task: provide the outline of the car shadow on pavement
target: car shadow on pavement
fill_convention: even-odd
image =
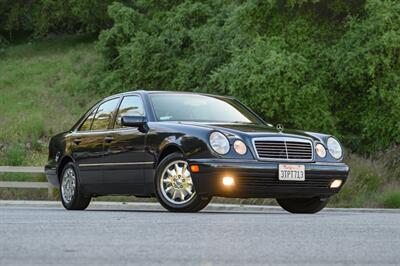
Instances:
[[[170,212],[166,210],[154,210],[132,209],[99,209],[95,208],[97,209],[88,209],[84,211],[93,212],[117,212],[138,213],[163,213],[177,215],[199,215],[206,214],[211,215],[209,214],[216,215],[224,214],[241,215],[246,215],[250,214],[255,215],[272,215],[270,214],[277,215],[275,214],[284,215],[290,215],[292,214],[282,211],[261,212],[259,211],[232,211],[226,210],[218,211],[210,210],[206,210],[195,213],[188,213]]]

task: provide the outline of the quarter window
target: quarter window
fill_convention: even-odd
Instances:
[[[114,99],[110,100],[101,104],[98,109],[94,118],[92,125],[91,130],[104,130],[108,129],[109,124],[112,118],[113,118],[114,112],[119,101],[119,97]]]
[[[115,128],[119,128],[123,127],[121,124],[121,118],[124,116],[144,116],[144,110],[142,101],[140,97],[138,96],[125,96],[122,101],[118,111]]]
[[[97,110],[97,107],[96,109],[91,112],[91,113],[82,124],[79,129],[79,131],[89,131],[91,128],[92,122],[95,114]]]

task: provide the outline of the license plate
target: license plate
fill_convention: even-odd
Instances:
[[[304,165],[284,164],[279,164],[279,174],[278,176],[279,180],[284,181],[305,181],[305,167]]]

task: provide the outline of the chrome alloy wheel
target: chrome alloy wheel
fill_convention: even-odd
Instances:
[[[164,197],[170,202],[174,204],[179,205],[184,204],[188,202],[195,196],[195,192],[191,176],[189,170],[187,169],[188,165],[186,161],[180,160],[169,163],[162,173],[160,180],[160,185],[161,191]]]
[[[75,194],[76,182],[76,176],[74,170],[70,168],[69,168],[65,170],[62,181],[61,190],[61,194],[63,198],[63,199],[66,203],[70,203],[73,198]]]

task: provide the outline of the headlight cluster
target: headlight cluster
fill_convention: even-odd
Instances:
[[[218,153],[223,155],[228,153],[230,148],[230,145],[228,140],[226,137],[226,136],[219,132],[214,132],[210,134],[210,144],[212,148],[213,149]]]
[[[211,146],[214,151],[222,155],[226,154],[230,151],[230,146],[229,141],[225,135],[220,132],[214,131],[216,132],[211,133],[210,136],[209,141]],[[247,148],[244,142],[240,140],[235,140],[233,144],[233,148],[238,155],[243,155],[247,153]]]
[[[342,148],[340,144],[335,138],[331,137],[329,137],[327,141],[327,148],[329,152],[333,158],[338,159],[342,158],[343,154],[343,152]],[[325,158],[327,153],[326,154],[326,150],[325,146],[320,143],[319,143],[317,144],[316,144],[315,148],[317,155],[321,158]]]
[[[342,148],[340,144],[335,138],[331,137],[327,140],[327,146],[330,153],[335,159],[340,159],[343,155],[343,153]]]

